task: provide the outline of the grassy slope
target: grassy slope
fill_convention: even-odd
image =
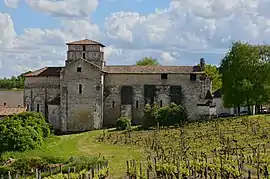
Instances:
[[[18,157],[23,156],[31,156],[31,157],[35,156],[39,157],[46,156],[61,156],[65,157],[76,156],[97,156],[100,154],[109,160],[110,174],[118,178],[124,175],[125,169],[126,160],[134,159],[139,160],[142,158],[142,151],[133,147],[131,148],[107,144],[97,143],[94,141],[96,136],[102,133],[102,131],[90,131],[92,132],[87,132],[79,134],[69,135],[59,137],[55,137],[47,140],[47,146],[41,150],[37,150],[14,154]]]
[[[153,134],[153,131],[135,131],[131,133],[132,139],[142,141],[135,145],[128,145],[128,148],[124,143],[125,135],[121,132],[113,132],[111,142],[99,143],[94,141],[97,136],[104,132],[100,130],[98,131],[94,131],[77,134],[51,138],[47,140],[47,146],[41,150],[35,150],[17,154],[17,157],[24,156],[62,156],[66,157],[83,155],[96,156],[100,154],[109,160],[110,174],[114,176],[114,178],[121,178],[125,171],[126,160],[134,159],[137,160],[145,160],[145,156],[143,150],[138,148],[140,144],[144,144],[143,143],[145,137]],[[231,121],[222,121],[217,123],[223,132],[225,138],[228,137],[238,139],[240,145],[254,144],[268,141],[268,139],[260,137],[262,133],[262,128],[270,129],[270,117],[261,117],[255,116],[248,122],[253,124],[248,124],[248,129],[242,123],[244,119],[235,119]],[[197,124],[192,124],[184,128],[186,132],[187,136],[185,136],[190,142],[189,144],[193,151],[203,151],[207,153],[211,151],[213,148],[220,147],[219,141],[219,137],[216,136],[217,128],[212,121],[211,123]],[[162,132],[159,138],[166,146],[179,146],[179,129],[172,129]],[[251,133],[253,125],[260,126],[258,130],[259,134],[255,135]],[[115,138],[118,140],[118,144],[114,145]],[[236,130],[231,134],[233,127]]]

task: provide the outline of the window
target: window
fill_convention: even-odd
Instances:
[[[41,105],[37,104],[37,108],[36,111],[39,112],[40,110],[40,106]]]
[[[112,104],[112,108],[115,108],[115,101],[113,99]]]
[[[196,81],[196,74],[190,74],[190,80],[192,81]]]
[[[136,108],[137,110],[139,106],[138,101],[137,99],[136,101]]]
[[[30,109],[30,105],[28,103],[27,105],[27,111],[31,110]]]
[[[79,84],[79,94],[82,94],[82,86],[83,85]]]
[[[164,106],[163,105],[162,100],[160,100],[160,107]]]
[[[87,58],[86,57],[85,53],[83,53],[83,59]]]
[[[86,51],[86,47],[87,46],[83,45],[83,51]]]
[[[168,79],[168,75],[166,74],[161,74],[161,79]]]
[[[77,67],[77,72],[81,72],[82,71],[82,67]]]

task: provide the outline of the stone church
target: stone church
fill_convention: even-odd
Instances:
[[[113,126],[119,116],[128,116],[134,125],[140,123],[144,110],[145,104],[155,102],[161,106],[167,105],[172,102],[183,105],[187,109],[190,119],[198,118],[199,115],[209,114],[213,97],[211,93],[211,80],[203,73],[204,63],[204,59],[200,59],[199,65],[193,66],[140,66],[106,65],[104,58],[104,45],[95,41],[86,39],[78,41],[67,43],[67,57],[64,67],[47,67],[25,74],[24,104],[29,111],[35,111],[43,113],[56,130],[64,132],[75,132],[84,131],[106,127]]]

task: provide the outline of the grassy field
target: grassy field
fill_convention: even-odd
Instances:
[[[61,156],[65,157],[76,156],[96,156],[100,155],[105,157],[109,161],[110,173],[114,178],[122,178],[126,169],[126,161],[133,159],[140,161],[146,161],[146,156],[150,155],[155,156],[159,155],[163,152],[165,157],[172,161],[171,154],[183,155],[185,152],[187,158],[194,158],[194,152],[198,155],[202,153],[206,154],[210,161],[214,159],[216,154],[215,151],[226,150],[233,158],[232,150],[235,146],[239,148],[239,152],[241,151],[246,158],[255,151],[258,144],[260,144],[261,157],[270,159],[270,116],[254,116],[248,118],[246,117],[227,119],[216,121],[200,123],[193,123],[181,128],[164,129],[144,131],[134,130],[129,132],[125,131],[106,131],[104,134],[101,130],[50,138],[46,142],[46,146],[42,149],[20,153],[14,153],[15,157],[26,156],[35,156],[39,157],[50,156]],[[252,168],[257,163],[245,165],[245,171],[250,169],[253,173],[257,172]],[[264,165],[270,166],[270,160],[264,161]],[[99,143],[96,138],[100,139]]]
[[[46,140],[46,146],[42,149],[20,153],[13,153],[14,157],[17,158],[28,156],[31,157],[36,157],[59,156],[63,157],[78,156],[96,156],[100,155],[105,157],[109,161],[109,165],[110,169],[109,170],[110,174],[117,178],[123,176],[125,169],[126,164],[126,160],[134,159],[141,160],[143,156],[142,150],[132,147],[124,147],[108,144],[96,143],[95,140],[96,136],[100,135],[104,131],[93,131],[89,132],[85,132],[85,133],[55,137]]]

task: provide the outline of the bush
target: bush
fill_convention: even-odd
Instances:
[[[142,121],[142,128],[144,129],[148,129],[153,126],[155,126],[157,121],[156,122],[155,115],[155,114],[158,109],[158,105],[155,103],[152,108],[150,104],[146,104],[144,111],[144,113]]]
[[[184,124],[186,122],[187,118],[188,117],[187,112],[184,107],[183,107],[179,105],[175,105],[177,104],[173,103],[169,106],[166,106],[162,107],[156,111],[155,116],[156,121],[159,122],[160,126],[165,126],[180,125]]]
[[[116,129],[119,130],[126,130],[131,128],[131,120],[125,117],[121,117],[117,119],[116,124]]]
[[[33,112],[23,112],[23,113],[11,116],[12,117],[7,117],[0,121],[0,152],[15,151],[23,151],[37,148],[41,147],[44,143],[44,138],[48,137],[51,133],[50,130],[50,126],[46,123],[45,119],[41,114]]]

